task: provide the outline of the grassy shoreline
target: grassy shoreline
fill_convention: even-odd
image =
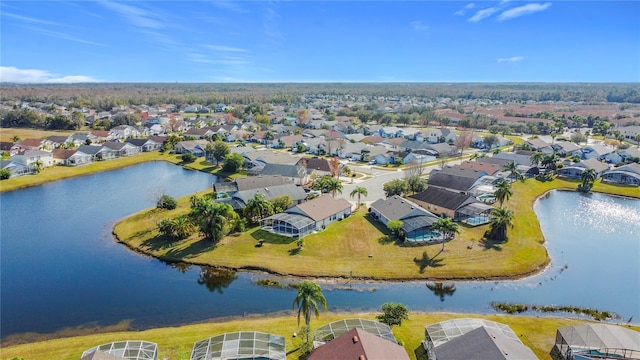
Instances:
[[[96,329],[92,329],[83,335],[44,339],[32,342],[18,344],[19,338],[7,339],[0,349],[0,358],[7,359],[18,356],[31,360],[50,359],[70,360],[79,358],[83,351],[97,345],[114,341],[129,339],[145,340],[158,343],[159,359],[177,360],[188,359],[194,343],[199,340],[222,333],[241,330],[250,331],[260,331],[285,336],[287,349],[287,359],[298,359],[300,339],[292,336],[293,332],[299,332],[296,316],[291,313],[284,314],[241,317],[230,319],[214,319],[206,322],[180,326],[156,328],[139,331],[132,331],[117,329],[102,333],[95,333]],[[489,315],[446,313],[431,313],[411,312],[408,321],[392,329],[396,338],[403,341],[405,349],[412,359],[426,359],[421,343],[424,338],[424,326],[429,324],[454,318],[471,317],[488,319],[509,325],[520,338],[525,345],[530,347],[540,359],[550,359],[549,354],[554,343],[556,329],[560,327],[591,323],[587,320],[552,317],[545,317],[510,315]],[[358,317],[370,319],[375,319],[376,313],[322,313],[318,319],[313,318],[311,324],[312,331],[327,323],[341,319]],[[640,330],[640,326],[630,326],[635,330]]]
[[[188,198],[180,198],[178,208],[172,211],[148,209],[121,220],[114,227],[113,234],[117,241],[139,253],[167,261],[221,267],[236,270],[260,271],[282,276],[321,278],[351,278],[371,280],[431,280],[435,281],[454,280],[489,280],[522,278],[538,273],[547,267],[550,260],[544,245],[545,240],[533,208],[534,202],[549,191],[557,189],[575,189],[577,182],[557,179],[547,183],[531,179],[513,184],[513,197],[505,205],[515,212],[514,228],[509,229],[509,240],[503,244],[480,240],[487,226],[472,227],[462,226],[456,239],[446,244],[444,253],[439,253],[442,245],[438,244],[416,247],[406,247],[398,243],[377,223],[369,219],[364,210],[357,211],[350,217],[329,227],[322,232],[306,236],[305,249],[297,253],[295,241],[267,233],[255,226],[242,234],[229,236],[214,245],[201,239],[196,235],[179,243],[168,243],[158,232],[155,225],[161,220],[188,212]],[[597,183],[593,190],[609,194],[640,198],[640,190]],[[263,240],[263,245],[258,247],[258,240]]]

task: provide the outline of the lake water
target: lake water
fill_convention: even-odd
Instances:
[[[254,273],[217,273],[198,267],[179,268],[134,253],[112,240],[111,232],[114,221],[154,205],[159,194],[166,193],[178,197],[208,188],[215,178],[202,173],[186,171],[176,166],[160,162],[152,162],[124,169],[56,182],[33,188],[0,194],[1,296],[1,336],[30,331],[51,332],[67,327],[92,324],[107,325],[128,319],[137,328],[183,324],[223,316],[274,312],[290,310],[296,290],[257,287],[254,283],[257,279],[270,276]],[[583,306],[616,312],[625,320],[633,316],[636,324],[640,319],[640,201],[594,194],[586,195],[569,192],[554,191],[535,205],[553,262],[549,269],[540,275],[519,281],[481,282],[456,282],[454,288],[437,295],[427,287],[427,282],[363,283],[352,284],[321,282],[331,311],[376,311],[382,303],[392,301],[405,303],[411,310],[494,313],[489,304],[493,301]]]

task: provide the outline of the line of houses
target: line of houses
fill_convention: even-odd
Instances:
[[[535,353],[521,341],[521,337],[508,325],[480,318],[457,318],[426,325],[423,346],[428,360],[490,359],[495,360],[537,360]],[[325,324],[313,333],[313,348],[306,358],[310,360],[342,360],[346,359],[369,360],[408,360],[409,356],[403,346],[399,345],[390,327],[377,321],[359,318],[348,318]],[[640,358],[640,333],[621,326],[606,324],[584,324],[557,328],[553,347],[550,351],[551,358],[559,360],[634,359]],[[286,360],[287,352],[285,337],[279,335],[254,331],[238,331],[220,334],[195,342],[191,352],[190,360],[228,360],[251,359]],[[81,360],[158,360],[158,348],[156,343],[138,340],[124,340],[100,345],[82,352]]]

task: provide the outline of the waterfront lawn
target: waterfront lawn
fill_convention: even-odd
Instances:
[[[159,359],[176,360],[189,359],[192,348],[196,341],[227,332],[240,331],[259,331],[284,336],[286,340],[287,359],[294,360],[299,359],[300,337],[293,338],[292,334],[299,331],[296,316],[292,313],[265,317],[247,317],[228,320],[214,320],[210,322],[176,327],[169,327],[137,331],[124,331],[104,333],[93,333],[80,336],[37,341],[25,344],[7,346],[7,341],[18,342],[20,338],[7,339],[0,350],[2,359],[20,357],[31,360],[47,360],[51,359],[68,360],[79,359],[83,351],[101,344],[122,340],[143,340],[158,343]],[[424,326],[429,324],[454,318],[467,317],[479,317],[509,325],[527,347],[528,345],[540,359],[551,359],[549,354],[554,343],[557,328],[587,323],[587,320],[557,318],[553,317],[533,317],[502,315],[480,315],[437,313],[410,313],[408,321],[403,322],[402,326],[392,328],[397,339],[403,341],[405,349],[411,359],[427,359],[421,343],[424,338]],[[360,318],[375,319],[375,313],[322,313],[319,318],[312,318],[311,327],[313,331],[326,323],[347,318]],[[35,334],[31,334],[27,341],[33,341]]]
[[[305,237],[304,249],[299,252],[294,241],[289,238],[267,236],[258,227],[254,227],[241,234],[228,236],[216,244],[203,240],[197,234],[186,240],[172,244],[167,242],[156,229],[157,223],[164,218],[177,216],[189,211],[188,198],[179,200],[179,207],[171,211],[152,209],[136,214],[116,224],[114,232],[119,240],[128,246],[144,253],[170,261],[182,261],[195,264],[221,266],[236,269],[260,269],[279,274],[288,275],[370,278],[381,279],[444,279],[501,278],[528,274],[537,270],[547,263],[546,252],[539,238],[515,238],[506,243],[488,245],[480,241],[487,226],[473,227],[460,226],[460,235],[445,244],[445,251],[441,253],[442,244],[414,247],[401,245],[381,225],[370,218],[363,207],[346,219],[328,226],[326,230]],[[258,240],[263,240],[261,247]]]
[[[299,252],[293,239],[268,236],[256,226],[243,233],[228,236],[216,244],[203,240],[196,234],[186,240],[175,243],[168,243],[157,233],[156,224],[162,219],[183,214],[189,211],[187,198],[181,199],[179,207],[172,211],[147,210],[119,222],[113,230],[120,242],[136,250],[152,256],[175,262],[181,261],[194,264],[220,266],[236,269],[258,269],[284,275],[327,277],[346,277],[385,279],[483,279],[517,277],[535,273],[544,267],[549,261],[544,244],[545,240],[533,208],[534,201],[549,190],[561,188],[574,190],[579,182],[556,179],[547,183],[529,179],[524,182],[513,183],[513,195],[505,205],[515,212],[514,227],[508,230],[508,241],[499,243],[483,239],[484,232],[488,229],[487,225],[476,227],[460,226],[460,235],[445,244],[445,251],[441,253],[441,244],[414,247],[404,246],[398,242],[378,223],[370,218],[363,207],[348,218],[328,226],[326,230],[305,237],[304,249]],[[638,196],[638,189],[598,183],[593,187],[599,191],[630,196]]]

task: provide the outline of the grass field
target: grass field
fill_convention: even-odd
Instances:
[[[42,130],[38,129],[16,128],[0,128],[0,141],[7,142],[12,141],[13,136],[16,136],[23,140],[29,138],[43,139],[49,136],[56,135],[71,135],[78,131],[69,130],[71,131],[62,131]]]
[[[36,341],[18,345],[4,345],[0,350],[0,357],[7,360],[20,355],[26,360],[78,360],[83,351],[97,345],[120,340],[143,340],[158,343],[159,359],[174,360],[188,360],[194,343],[211,336],[234,331],[260,331],[284,336],[286,340],[287,359],[298,359],[300,355],[298,349],[300,345],[300,338],[294,338],[292,334],[299,331],[295,314],[284,315],[279,316],[251,317],[224,320],[174,327],[159,328],[140,331],[119,331]],[[393,328],[395,337],[405,343],[404,347],[411,359],[427,359],[421,343],[424,339],[424,326],[429,324],[454,318],[467,317],[479,317],[509,325],[526,346],[530,347],[540,359],[550,359],[549,354],[554,344],[556,329],[588,322],[584,320],[547,317],[532,317],[501,315],[473,315],[442,313],[410,313],[409,320]],[[359,318],[375,319],[376,314],[366,313],[361,314],[351,313],[322,313],[319,318],[312,318],[311,326],[312,330],[332,321],[348,318]],[[20,341],[16,337],[7,341]],[[31,334],[31,338],[37,338],[37,334]]]
[[[197,235],[177,243],[167,242],[157,231],[156,224],[162,219],[185,213],[189,210],[187,199],[181,199],[179,208],[172,211],[152,209],[138,213],[116,224],[114,231],[119,241],[140,252],[167,260],[226,267],[236,269],[263,269],[277,274],[320,277],[349,277],[383,279],[484,279],[518,277],[531,274],[543,268],[549,261],[544,244],[544,239],[532,205],[537,198],[550,190],[558,188],[575,189],[578,183],[561,180],[545,182],[531,179],[513,184],[513,195],[506,205],[515,212],[514,227],[508,230],[508,242],[498,243],[482,240],[486,225],[473,228],[461,225],[459,235],[453,240],[446,243],[444,252],[440,253],[441,244],[416,247],[403,246],[387,233],[386,229],[369,217],[363,207],[344,220],[328,226],[326,230],[306,237],[304,249],[298,252],[294,239],[276,236],[254,227],[241,234],[228,236],[216,244],[203,240]],[[618,187],[597,183],[595,187],[598,191],[622,195],[640,197],[639,189],[635,188]],[[258,246],[259,240],[263,240],[263,246]]]

